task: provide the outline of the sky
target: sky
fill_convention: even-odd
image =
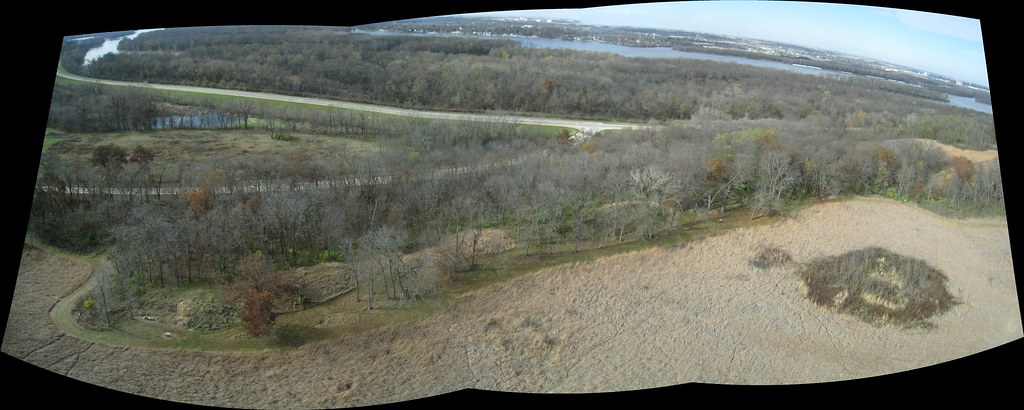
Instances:
[[[560,18],[579,20],[582,24],[660,28],[728,35],[776,41],[872,58],[927,71],[982,85],[989,86],[980,21],[976,19],[907,10],[843,4],[769,1],[702,1],[698,2],[674,2],[600,7],[584,9],[535,10],[470,14]]]

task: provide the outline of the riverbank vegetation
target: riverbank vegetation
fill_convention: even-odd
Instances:
[[[953,82],[938,78],[883,68],[877,65],[868,64],[838,53],[804,48],[790,44],[781,44],[765,40],[752,40],[738,41],[734,38],[712,34],[650,28],[628,27],[596,26],[560,21],[534,21],[529,24],[511,24],[505,21],[471,17],[448,16],[423,19],[382,22],[358,27],[365,32],[379,31],[420,35],[430,33],[497,36],[511,36],[525,38],[555,39],[565,41],[586,40],[631,47],[653,47],[670,48],[680,51],[731,56],[793,64],[807,65],[823,69],[872,77],[885,80],[876,85],[900,84],[892,89],[926,98],[945,100],[945,94],[975,98],[978,102],[990,101],[990,93],[986,90],[960,86]],[[810,56],[828,56],[825,58],[815,58]],[[761,50],[752,51],[752,45]],[[770,48],[774,52],[763,52]]]
[[[216,27],[161,30],[121,42],[122,53],[109,55],[83,67],[83,48],[68,48],[62,56],[63,65],[72,72],[99,78],[274,92],[292,95],[319,96],[413,108],[462,111],[537,114],[579,118],[641,122],[652,121],[746,119],[798,119],[823,115],[838,126],[855,127],[859,124],[887,123],[892,127],[912,112],[918,115],[951,112],[990,131],[985,114],[959,110],[913,96],[912,87],[864,78],[836,79],[705,60],[628,58],[604,53],[524,47],[511,40],[386,36],[352,33],[345,29],[298,27]],[[860,121],[851,116],[864,113]]]

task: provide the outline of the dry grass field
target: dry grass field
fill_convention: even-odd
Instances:
[[[3,343],[3,353],[72,378],[147,397],[225,407],[298,408],[346,407],[408,400],[468,388],[523,392],[596,392],[630,390],[695,382],[734,384],[792,384],[854,379],[905,371],[968,356],[1023,337],[1006,220],[948,220],[901,202],[865,198],[812,205],[775,224],[740,229],[670,248],[657,248],[603,258],[590,262],[544,269],[456,297],[446,308],[423,319],[399,323],[285,350],[234,352],[202,352],[119,347],[90,343],[62,335],[46,313],[88,267],[62,257],[29,250],[24,253],[11,315]],[[948,290],[959,302],[946,313],[930,318],[930,328],[871,324],[810,302],[797,269],[813,259],[868,247],[878,247],[926,262],[946,275]],[[760,268],[750,262],[766,246],[790,254],[792,262]]]
[[[253,155],[258,153],[263,160],[274,160],[292,155],[308,155],[309,159],[331,161],[360,155],[378,149],[376,144],[358,139],[305,134],[288,134],[296,138],[292,141],[272,140],[265,131],[256,129],[244,130],[166,130],[151,132],[118,132],[64,135],[51,149],[55,153],[87,163],[97,145],[115,144],[130,152],[137,146],[141,145],[155,152],[154,166],[176,167],[182,164],[228,164],[234,161],[251,161]]]

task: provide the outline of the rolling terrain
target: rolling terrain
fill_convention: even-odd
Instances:
[[[48,317],[49,309],[88,268],[64,257],[26,249],[3,347],[6,354],[82,381],[148,397],[225,407],[346,407],[409,400],[468,388],[523,392],[594,392],[634,390],[694,382],[729,384],[789,384],[849,380],[911,370],[975,354],[1023,336],[1005,220],[949,220],[897,201],[864,198],[816,204],[774,225],[735,230],[697,242],[618,255],[588,263],[548,268],[467,294],[426,320],[393,325],[283,351],[245,352],[196,352],[122,347],[86,342],[63,334]],[[759,269],[749,263],[759,246],[769,244],[788,251],[798,263],[867,246],[880,246],[926,261],[948,275],[950,292],[962,303],[933,320],[933,329],[912,329],[873,325],[810,304],[792,267]]]

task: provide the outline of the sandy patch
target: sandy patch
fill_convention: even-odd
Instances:
[[[800,383],[851,379],[898,372],[956,359],[1016,340],[1023,336],[1006,220],[951,221],[908,205],[887,200],[860,199],[815,205],[774,225],[739,230],[672,248],[647,250],[574,265],[549,268],[470,293],[450,302],[448,310],[422,320],[278,352],[195,353],[92,345],[83,351],[74,346],[48,346],[50,350],[74,352],[74,363],[34,360],[30,349],[9,349],[10,325],[3,352],[74,378],[128,392],[177,401],[231,407],[345,407],[407,400],[468,388],[532,392],[592,392],[626,390],[693,382],[753,384]],[[793,268],[758,269],[749,261],[762,246],[774,246],[791,254],[795,267],[817,256],[832,255],[874,245],[924,261],[948,275],[950,292],[963,303],[933,320],[933,329],[909,329],[872,325],[822,308],[804,299],[806,291]],[[20,272],[19,287],[41,290],[61,282],[39,280],[46,272],[26,264]],[[16,302],[32,293],[18,290]],[[17,314],[39,315],[32,307]]]
[[[516,244],[504,230],[493,228],[489,228],[480,230],[477,242],[477,250],[478,254],[490,254],[503,252],[514,248]],[[462,247],[467,248],[472,245],[472,238],[476,233],[472,230],[467,230],[460,233],[458,237],[462,242]],[[451,249],[455,247],[456,235],[449,235],[444,238],[439,246]],[[468,248],[465,252],[469,254]]]
[[[403,259],[407,262],[422,258],[429,260],[437,258],[454,257],[457,248],[460,260],[468,259],[472,253],[473,237],[477,235],[476,251],[478,255],[494,254],[510,250],[516,247],[516,243],[505,230],[493,228],[486,228],[479,231],[469,229],[460,232],[456,235],[452,234],[445,235],[436,246],[420,250],[404,256]]]
[[[912,139],[921,144],[938,147],[951,158],[955,156],[962,156],[975,163],[979,163],[994,160],[998,158],[998,150],[986,150],[982,151],[961,149],[951,145],[944,144],[934,140],[926,139]]]

